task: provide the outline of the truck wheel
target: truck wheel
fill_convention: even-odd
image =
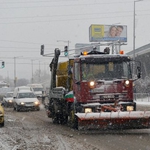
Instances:
[[[68,121],[68,115],[63,115],[65,116],[61,116],[60,121],[61,124],[66,124]]]
[[[52,121],[54,124],[58,124],[59,122],[58,117],[59,116],[55,115],[52,117]]]

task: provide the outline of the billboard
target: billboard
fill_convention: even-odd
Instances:
[[[100,41],[107,42],[114,41],[127,42],[127,26],[125,25],[104,25],[92,24],[89,28],[89,41],[92,42],[102,42]]]

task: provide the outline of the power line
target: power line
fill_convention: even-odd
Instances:
[[[118,14],[123,13],[129,13],[134,11],[120,11],[122,12],[118,11],[113,12],[115,11],[111,12],[107,12],[101,13],[103,12],[98,13],[100,12],[94,13],[89,13],[75,14],[60,15],[55,15],[41,16],[32,16],[18,17],[10,17],[0,18],[1,19],[23,19],[28,18],[26,19],[32,18],[30,19],[37,18],[42,18],[57,17],[64,17],[68,16],[66,17],[79,16],[92,15],[96,15],[101,14],[99,15],[106,14],[113,14],[118,13],[116,14],[120,13]],[[141,12],[144,11],[150,11],[149,9],[147,10],[136,10]]]
[[[39,6],[21,7],[20,6],[16,7],[8,7],[0,8],[1,9],[15,9],[30,8],[36,8],[51,7],[70,7],[71,6],[72,7],[83,6],[87,5],[85,6],[91,5],[89,6],[94,5],[107,5],[110,4],[108,5],[112,4],[115,5],[120,3],[124,4],[123,0],[122,2],[115,2],[109,3],[111,2],[107,2],[95,3],[97,2],[92,3],[88,3],[84,4],[86,3],[80,4],[68,4],[58,5],[44,6],[39,5],[41,6]],[[133,3],[130,1],[126,1],[126,3]]]
[[[20,3],[22,4],[23,3],[41,3],[46,2],[50,3],[57,2],[62,2],[62,0],[57,0],[51,1],[47,0],[49,1],[44,0],[42,1],[30,1],[22,2],[18,1],[14,2],[16,1],[12,2],[8,2],[4,1],[5,2],[0,2],[0,4],[15,4],[18,3],[16,4]],[[67,1],[76,1],[74,0],[64,0],[64,2]]]
[[[58,22],[65,21],[75,21],[80,20],[81,21],[94,19],[107,18],[114,18],[118,17],[116,18],[122,17],[120,18],[125,17],[133,17],[132,13],[131,15],[125,15],[111,16],[105,16],[101,17],[97,16],[96,18],[83,18],[71,19],[73,18],[69,19],[61,19],[55,20],[41,21],[28,21],[24,22],[26,21],[22,22],[10,22],[6,23],[8,22],[2,23],[0,23],[1,24],[24,24],[31,23],[29,24],[34,23],[44,23],[49,22],[60,21]],[[140,14],[137,16],[141,16],[150,15],[150,14]]]

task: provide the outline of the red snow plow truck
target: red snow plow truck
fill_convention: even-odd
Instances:
[[[104,52],[99,52],[92,48],[90,52],[83,51],[80,55],[75,57],[65,62],[58,62],[60,54],[60,50],[56,48],[54,52],[54,57],[50,63],[51,77],[51,83],[49,93],[49,102],[46,108],[48,117],[52,118],[53,123],[67,124],[74,128],[79,129],[135,129],[150,128],[150,111],[136,111],[136,104],[133,99],[133,82],[141,77],[141,72],[140,63],[134,63],[135,71],[137,76],[136,80],[132,78],[133,63],[132,58],[124,54],[109,54],[109,49],[105,49]],[[45,56],[42,49],[41,55]]]

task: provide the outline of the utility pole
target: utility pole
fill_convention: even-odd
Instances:
[[[19,57],[14,57],[14,87],[16,87],[17,78],[16,75],[16,58],[23,57],[21,56],[17,56]]]
[[[31,81],[33,85],[33,60],[31,60],[32,70],[32,78]]]
[[[134,1],[134,5],[133,18],[133,58],[135,61],[135,56],[136,58],[135,53],[135,37],[136,39],[135,30],[135,15],[136,17],[135,10],[135,6],[136,2],[144,1],[142,0],[136,0]],[[133,66],[133,73],[135,73],[135,66]]]

